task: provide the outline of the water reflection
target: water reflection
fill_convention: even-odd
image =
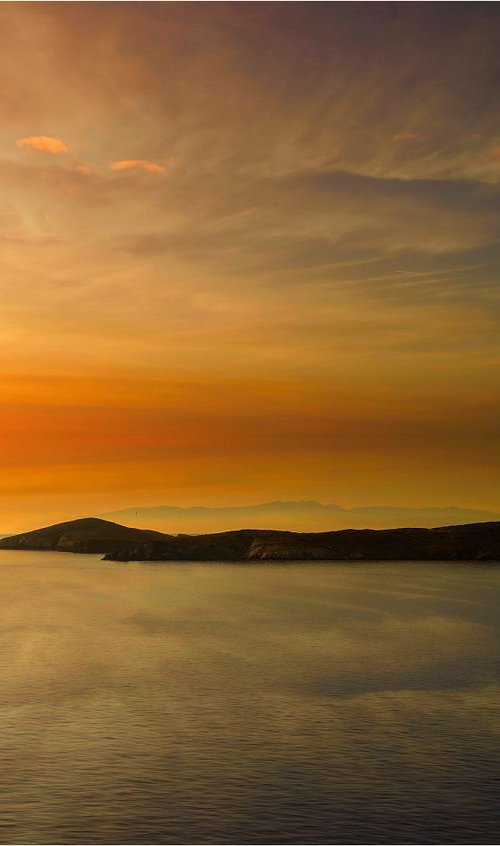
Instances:
[[[500,825],[496,783],[500,771],[498,662],[500,571],[488,565],[393,564],[246,566],[202,565],[116,565],[88,556],[1,552],[0,557],[1,599],[1,725],[4,759],[0,777],[4,806],[0,814],[0,841],[6,843],[199,843],[494,842]]]

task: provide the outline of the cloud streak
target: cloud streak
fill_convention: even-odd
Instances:
[[[120,160],[111,163],[109,166],[111,170],[121,172],[121,171],[140,170],[153,174],[161,174],[165,173],[166,169],[164,166],[153,161],[145,160]]]

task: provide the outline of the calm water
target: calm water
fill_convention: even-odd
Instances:
[[[500,839],[500,567],[469,564],[173,565],[121,565],[102,562],[95,556],[0,552],[1,695],[0,843],[497,843]]]

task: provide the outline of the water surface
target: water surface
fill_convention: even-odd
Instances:
[[[0,733],[2,744],[0,834],[1,843],[290,843],[496,843],[500,837],[500,650],[500,566],[471,564],[296,564],[292,565],[116,564],[92,556],[4,551],[0,553],[1,650]]]

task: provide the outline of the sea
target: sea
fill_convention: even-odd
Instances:
[[[87,555],[1,551],[0,556],[0,843],[10,844],[463,844],[500,842],[500,565],[471,563],[196,563],[118,564]]]

